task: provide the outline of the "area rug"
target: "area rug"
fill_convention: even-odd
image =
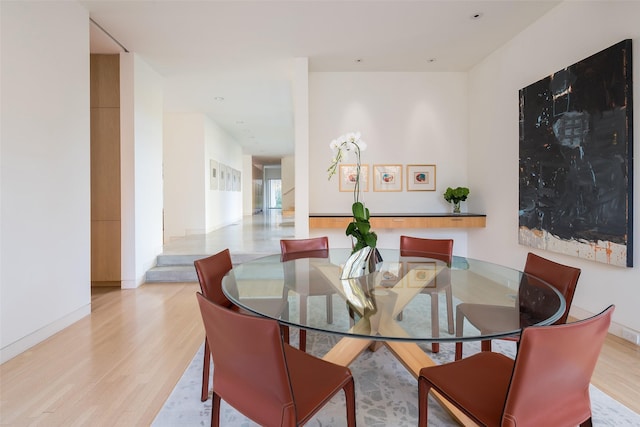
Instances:
[[[356,385],[356,415],[358,425],[369,427],[389,427],[416,426],[418,415],[418,398],[417,381],[384,346],[376,352],[365,351],[350,366]],[[210,424],[211,398],[202,403],[200,399],[203,347],[201,347],[151,425],[158,427],[181,426],[204,426]],[[591,395],[594,426],[640,426],[640,415],[616,401],[592,385]],[[339,393],[308,422],[307,426],[334,427],[347,425],[343,393]],[[308,331],[307,336],[307,351],[319,357],[323,356],[341,337]],[[221,426],[252,427],[258,426],[223,401],[221,407]],[[459,425],[430,397],[429,408],[429,426],[455,426]],[[454,360],[454,344],[444,343],[440,345],[440,353],[430,354],[437,363],[445,363]],[[493,350],[515,357],[515,343],[494,339]],[[464,343],[464,356],[479,352],[479,342]],[[291,343],[298,343],[297,331],[292,327]],[[403,321],[411,319],[410,313],[405,313]],[[422,346],[428,353],[430,345],[426,344]],[[321,312],[309,314],[321,316]]]

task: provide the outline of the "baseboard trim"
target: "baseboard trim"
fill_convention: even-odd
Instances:
[[[580,320],[589,318],[599,313],[594,313],[573,305],[570,310],[570,316]],[[625,340],[633,344],[637,344],[628,340],[624,337],[623,333],[623,329],[629,329],[624,326],[618,323],[612,321],[609,328],[609,333]]]
[[[86,316],[91,314],[91,305],[90,303],[82,307],[32,333],[5,347],[0,350],[0,364],[9,360],[24,352],[74,323]]]

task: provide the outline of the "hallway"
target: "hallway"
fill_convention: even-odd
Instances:
[[[203,235],[192,235],[166,242],[163,248],[163,255],[210,255],[228,248],[232,254],[259,253],[267,254],[280,252],[279,240],[283,238],[294,238],[295,231],[293,217],[283,216],[281,209],[270,209],[265,212],[249,216],[244,216],[241,221],[221,228]]]

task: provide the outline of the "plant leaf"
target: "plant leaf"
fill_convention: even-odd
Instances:
[[[367,234],[364,238],[365,241],[367,246],[374,247],[375,249],[377,242],[377,236],[375,233],[371,232],[372,233]]]
[[[360,202],[354,202],[352,206],[352,210],[353,216],[357,219],[361,219],[359,218],[365,219],[365,210],[364,205]]]
[[[371,227],[369,222],[367,221],[357,221],[355,224],[355,225],[362,234],[366,236],[369,232]]]

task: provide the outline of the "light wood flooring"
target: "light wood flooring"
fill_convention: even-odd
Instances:
[[[199,288],[197,283],[158,284],[146,284],[136,290],[121,290],[117,288],[93,288],[92,314],[22,354],[0,366],[0,426],[149,426],[204,339],[204,334],[195,296]],[[640,347],[613,336],[608,336],[592,382],[599,388],[640,414]]]

